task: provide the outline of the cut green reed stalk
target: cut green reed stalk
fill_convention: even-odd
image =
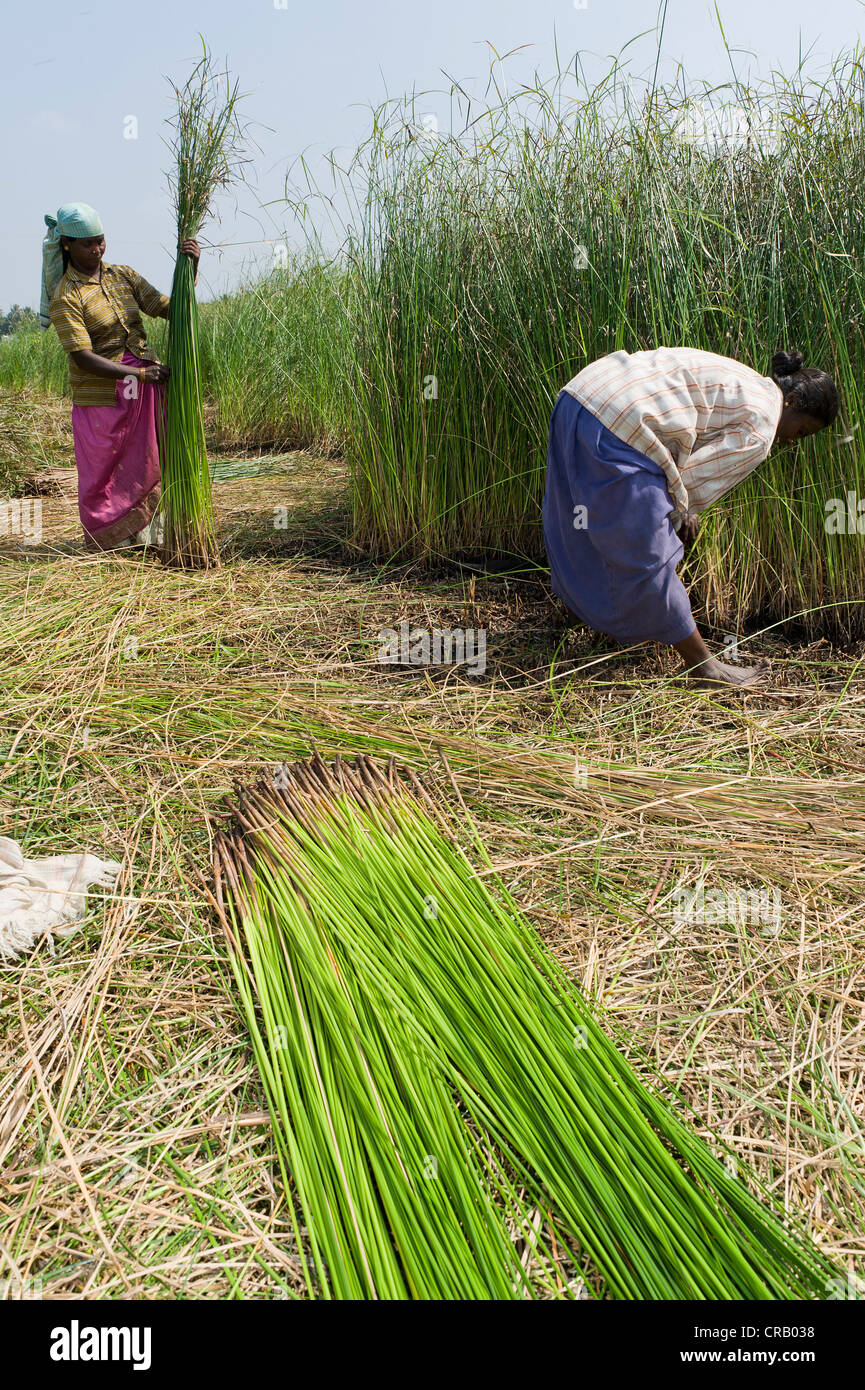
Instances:
[[[353,766],[314,759],[283,770],[280,786],[239,789],[231,808],[235,827],[215,837],[216,900],[270,1110],[284,1181],[298,1201],[309,1258],[303,1254],[309,1291],[327,1297],[477,1297],[574,1296],[574,1279],[561,1279],[562,1236],[569,1238],[565,1259],[589,1259],[601,1282],[594,1290],[619,1299],[778,1299],[824,1297],[835,1267],[770,1204],[733,1176],[657,1087],[645,1085],[509,897],[495,898],[450,839],[437,808],[413,776],[411,787],[362,756]],[[510,1233],[524,1236],[531,1211],[545,1212],[560,1241],[537,1241],[538,1282],[527,1282]]]
[[[172,284],[168,329],[168,361],[170,372],[160,442],[162,481],[163,559],[182,567],[208,567],[219,562],[205,440],[199,352],[199,318],[193,265],[189,257],[179,252]],[[241,129],[237,116],[238,90],[226,73],[217,73],[205,45],[203,56],[183,86],[174,88],[177,108],[171,145],[176,166],[170,180],[176,216],[178,248],[186,238],[196,238],[210,213],[216,190],[227,185],[240,166]]]
[[[274,862],[250,865],[240,842],[217,841],[217,855],[230,888],[228,933],[237,983],[274,1119],[279,1158],[287,1188],[297,1191],[313,1268],[305,1268],[308,1291],[313,1292],[311,1273],[325,1298],[513,1298],[529,1290],[519,1257],[506,1225],[507,1201],[494,1202],[493,1192],[514,1199],[464,1125],[446,1079],[419,1046],[410,1023],[387,1012],[384,999],[371,997],[316,917],[299,900],[286,869]],[[243,816],[256,814],[244,801]]]

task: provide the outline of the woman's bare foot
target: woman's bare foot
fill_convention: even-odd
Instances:
[[[714,658],[695,627],[690,636],[675,645],[675,649],[686,662],[688,676],[699,685],[716,688],[727,686],[749,687],[760,683],[766,678],[769,668],[768,662],[762,661],[752,667],[732,666]]]
[[[752,686],[762,683],[767,677],[769,670],[769,663],[763,660],[754,667],[730,666],[716,659],[712,659],[688,670],[687,675],[700,686],[716,688],[727,686]]]

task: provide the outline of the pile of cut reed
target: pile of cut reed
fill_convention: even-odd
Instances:
[[[205,441],[198,340],[199,328],[193,264],[188,256],[178,253],[172,285],[168,332],[169,381],[160,446],[162,478],[163,559],[184,567],[207,567],[218,562],[211,489]],[[170,179],[176,215],[178,248],[186,238],[197,238],[218,189],[226,186],[238,168],[242,132],[237,117],[237,83],[232,84],[227,73],[216,72],[207,48],[183,87],[175,87],[177,109],[171,146],[177,165]]]
[[[492,896],[447,834],[441,814],[420,785],[359,756],[353,767],[316,758],[283,770],[278,784],[238,790],[230,809],[234,827],[215,836],[216,902],[271,1115],[286,1190],[296,1197],[301,1221],[295,1231],[309,1292],[328,1298],[470,1298],[574,1297],[585,1263],[593,1292],[621,1299],[785,1299],[823,1296],[835,1271],[821,1253],[731,1173],[665,1098],[642,1082],[512,902]]]

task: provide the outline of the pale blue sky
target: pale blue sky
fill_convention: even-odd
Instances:
[[[222,224],[205,229],[204,240],[244,243],[279,234],[288,221],[278,205],[261,212],[260,204],[280,197],[288,164],[303,150],[315,156],[333,147],[351,148],[366,133],[366,107],[388,95],[444,88],[451,77],[482,93],[490,64],[490,43],[500,52],[529,46],[507,64],[511,83],[554,71],[554,39],[564,62],[577,50],[602,57],[619,53],[631,38],[656,26],[658,5],[637,0],[589,0],[584,10],[569,0],[431,0],[419,4],[396,0],[336,0],[326,5],[309,0],[259,0],[147,0],[119,5],[100,0],[44,0],[3,8],[4,70],[0,96],[7,195],[0,242],[0,310],[15,302],[37,305],[44,214],[73,199],[98,207],[107,231],[107,260],[129,264],[167,291],[173,262],[173,229],[165,176],[169,156],[161,142],[171,105],[166,74],[182,79],[200,51],[199,33],[240,80],[248,116],[260,124],[251,183],[221,205]],[[857,42],[864,26],[861,0],[717,0],[721,19],[741,70],[757,75],[795,68],[801,48],[812,49],[811,68]],[[668,64],[681,60],[692,79],[723,80],[729,70],[711,0],[670,0],[663,49]],[[203,298],[231,286],[255,256],[269,258],[269,248],[234,246],[202,260]],[[650,36],[631,51],[635,71],[650,72],[656,44]],[[446,103],[432,99],[422,105],[445,123]],[[137,117],[138,139],[123,139],[124,118]]]

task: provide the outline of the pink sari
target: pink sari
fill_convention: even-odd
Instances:
[[[158,413],[162,406],[163,389],[161,385],[118,379],[115,406],[72,406],[72,422],[78,480],[78,506],[88,550],[108,550],[131,538],[148,526],[157,510],[160,492],[160,471],[158,445]],[[148,364],[126,351],[120,360],[132,369]]]

